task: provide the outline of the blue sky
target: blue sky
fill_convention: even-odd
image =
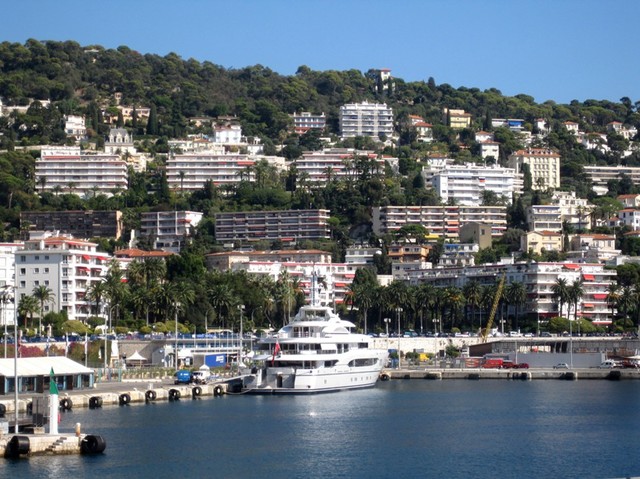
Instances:
[[[173,51],[185,59],[207,60],[229,69],[261,64],[283,74],[293,74],[301,64],[316,70],[390,68],[394,76],[409,81],[435,79],[438,84],[447,83],[455,87],[498,88],[504,95],[529,94],[538,102],[550,100],[565,104],[572,100],[605,99],[617,101],[625,95],[635,102],[640,100],[640,66],[638,51],[640,44],[640,0],[545,0],[529,1],[507,0],[225,0],[113,0],[100,2],[68,0],[12,0],[3,5],[0,40],[23,43],[30,38],[41,40],[73,40],[83,45],[98,44],[108,48],[125,45],[142,53],[166,54]]]

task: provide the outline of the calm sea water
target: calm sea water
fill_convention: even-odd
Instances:
[[[228,396],[221,398],[104,408],[99,410],[80,409],[64,414],[60,430],[72,432],[74,423],[81,422],[84,431],[102,435],[108,442],[106,453],[95,457],[73,456],[39,457],[3,463],[2,476],[15,478],[76,477],[115,478],[169,478],[188,477],[259,478],[398,478],[421,477],[456,478],[608,478],[640,475],[640,381],[454,381],[395,380],[379,384],[375,389],[305,397],[272,397]]]

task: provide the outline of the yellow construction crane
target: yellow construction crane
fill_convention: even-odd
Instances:
[[[499,282],[496,290],[492,307],[490,314],[488,318],[486,326],[482,335],[482,342],[485,343],[486,342],[491,329],[492,324],[499,304],[501,295],[504,285],[506,277],[506,272],[504,272]]]

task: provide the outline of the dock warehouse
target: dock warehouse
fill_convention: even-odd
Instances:
[[[18,380],[18,393],[43,393],[49,389],[50,375],[52,368],[59,391],[91,388],[94,384],[94,370],[86,367],[70,359],[60,356],[49,357],[17,358]],[[13,394],[15,381],[14,358],[0,359],[0,395]]]

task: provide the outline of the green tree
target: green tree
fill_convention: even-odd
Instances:
[[[45,285],[39,285],[34,288],[32,292],[32,296],[36,298],[40,305],[40,314],[39,319],[38,334],[42,336],[42,321],[44,318],[44,308],[45,304],[49,303],[54,301],[53,291]]]

